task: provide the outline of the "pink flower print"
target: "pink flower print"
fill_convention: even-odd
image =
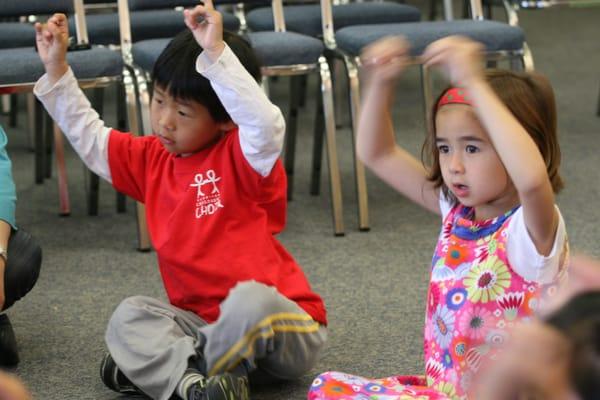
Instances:
[[[441,362],[429,359],[425,367],[425,373],[427,377],[427,384],[431,386],[435,382],[442,376],[442,372],[444,371],[444,367]]]
[[[524,293],[520,292],[515,292],[513,293],[508,293],[503,295],[496,300],[498,305],[500,306],[503,311],[505,318],[510,321],[514,320],[517,316],[519,308],[523,305],[524,299],[525,298]]]
[[[452,230],[452,226],[453,226],[452,222],[447,222],[449,223],[444,224],[442,228],[442,237],[443,239],[447,239],[450,237]]]
[[[511,274],[504,262],[494,255],[487,258],[484,262],[474,265],[463,281],[468,293],[468,299],[475,303],[479,302],[486,303],[495,299],[503,294],[506,288],[510,287],[511,278]]]
[[[429,295],[429,309],[434,310],[435,310],[440,301],[441,295],[439,286],[435,283],[430,284]]]
[[[488,353],[489,349],[486,345],[472,348],[467,351],[466,359],[467,365],[471,371],[476,372],[479,368],[483,360],[483,357]]]
[[[503,330],[493,330],[488,333],[486,339],[486,343],[493,347],[498,348],[502,348],[509,339],[509,333]]]
[[[493,317],[491,312],[483,307],[476,306],[467,310],[459,317],[458,328],[461,334],[478,341],[483,340],[488,332],[493,326]]]

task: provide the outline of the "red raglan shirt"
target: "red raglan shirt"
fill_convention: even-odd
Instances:
[[[219,305],[238,282],[253,280],[275,287],[284,296],[295,302],[319,323],[327,324],[323,300],[312,290],[301,268],[274,236],[284,228],[286,217],[286,176],[280,160],[276,162],[270,174],[264,177],[254,170],[245,158],[241,148],[237,129],[229,132],[213,146],[187,157],[176,156],[168,152],[155,136],[138,137],[112,130],[107,151],[114,188],[145,204],[148,227],[152,243],[157,253],[160,271],[170,302],[180,308],[193,311],[208,322],[213,322],[219,317]]]

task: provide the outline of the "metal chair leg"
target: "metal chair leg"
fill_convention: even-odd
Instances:
[[[339,236],[345,235],[344,234],[341,181],[337,153],[336,135],[333,96],[329,66],[325,57],[320,57],[319,60],[322,97],[325,122],[328,161],[331,191],[333,220],[334,224],[334,235]]]
[[[35,116],[36,118],[36,99],[33,93],[27,93],[26,96],[27,121],[28,137],[28,142],[30,150],[34,151],[35,147],[34,142],[35,144],[36,121]]]
[[[356,149],[356,135],[355,130],[357,126],[360,108],[359,76],[358,74],[357,61],[350,58],[344,55],[344,63],[346,67],[350,91],[350,104],[352,116],[352,140],[355,171],[356,187],[357,191],[358,205],[359,229],[362,231],[369,231],[368,201],[368,195],[366,181],[365,171],[363,163],[358,159]]]
[[[65,161],[63,136],[57,124],[53,122],[52,127],[54,141],[56,164],[57,175],[59,195],[59,216],[70,216],[70,202],[68,190],[68,182]]]
[[[127,130],[127,113],[125,101],[125,91],[124,86],[121,81],[119,84],[115,85],[116,89],[116,98],[117,106],[116,104],[117,122],[117,128],[122,131]],[[116,209],[117,213],[126,213],[126,196],[120,192],[116,192]]]
[[[43,183],[44,179],[44,158],[45,154],[44,147],[44,143],[45,139],[44,130],[45,125],[44,120],[44,115],[45,111],[40,101],[35,99],[34,114],[34,125],[33,129],[34,135],[34,160],[35,182],[37,184]]]
[[[284,164],[287,177],[287,198],[290,202],[293,198],[294,174],[295,155],[296,139],[298,119],[298,114],[300,98],[300,91],[303,91],[301,76],[290,76],[290,83],[289,110],[287,118],[287,129],[285,141],[285,151]]]
[[[133,71],[126,67],[123,72],[123,82],[125,90],[125,100],[127,107],[127,115],[129,128],[132,133],[138,135],[143,134],[140,124],[140,118],[143,113],[140,113],[138,107],[138,98],[140,101],[140,108],[144,106],[149,107],[147,88],[146,82],[141,74],[137,74]],[[138,231],[138,245],[137,247],[139,251],[149,251],[151,248],[150,238],[148,232],[144,205],[137,201],[136,210],[136,215]],[[140,96],[136,90],[136,86],[140,91]],[[142,106],[142,98],[146,102]],[[142,95],[142,88],[144,92]]]
[[[18,99],[17,94],[11,94],[9,104],[10,104],[9,111],[9,126],[13,128],[17,126],[18,106]]]
[[[44,177],[47,179],[51,178],[52,174],[52,164],[53,156],[52,158],[53,146],[53,130],[54,122],[48,113],[44,111],[44,136],[45,134],[44,143]]]
[[[319,96],[316,105],[314,128],[313,137],[314,135],[313,144],[313,149],[310,186],[310,194],[314,196],[319,195],[320,191],[320,182],[323,148],[324,135],[325,125],[323,105],[322,96]],[[320,84],[318,88],[320,95],[321,93]]]

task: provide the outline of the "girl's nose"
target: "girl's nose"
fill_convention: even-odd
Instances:
[[[453,173],[463,173],[464,171],[464,167],[461,156],[460,154],[454,153],[451,158],[450,165],[450,171]]]

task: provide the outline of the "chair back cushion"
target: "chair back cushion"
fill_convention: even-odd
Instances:
[[[30,15],[47,15],[59,12],[70,14],[74,12],[74,4],[73,0],[2,0],[2,4],[0,7],[0,16],[5,17],[16,17]]]

